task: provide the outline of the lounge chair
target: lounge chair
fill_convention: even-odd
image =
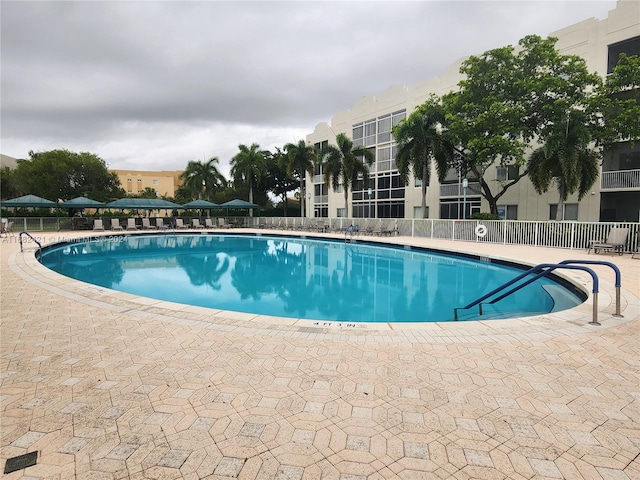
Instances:
[[[215,228],[215,227],[211,218],[206,218],[205,221],[205,228],[209,228],[211,229]]]
[[[326,228],[325,225],[325,221],[323,220],[318,220],[316,224],[316,226],[317,232],[324,233]]]
[[[155,225],[151,225],[149,218],[145,217],[143,218],[142,219],[142,226],[144,230],[149,230],[156,229],[159,228]]]
[[[138,225],[137,227],[135,218],[128,218],[127,221],[127,225],[126,230],[129,231],[134,230],[138,230]]]
[[[120,225],[119,221],[120,220],[116,218],[112,218],[111,221],[111,230],[116,231],[120,231],[124,230],[122,226]]]
[[[167,228],[164,224],[163,219],[159,217],[157,217],[156,220],[156,228],[160,230]]]
[[[199,219],[193,219],[192,222],[192,228],[197,229],[203,229],[205,228],[204,225],[200,224],[200,223]]]
[[[593,250],[595,254],[604,252],[617,253],[621,256],[624,252],[624,249],[628,234],[629,229],[621,227],[613,227],[608,234],[606,241],[602,242],[596,241],[592,241],[588,249],[588,254]]]
[[[94,221],[93,230],[96,231],[105,231],[104,225],[103,224],[102,219],[95,219]]]
[[[228,224],[226,222],[225,218],[221,217],[220,217],[216,220],[218,220],[218,227],[221,228],[230,228],[232,227]]]
[[[175,220],[175,228],[178,229],[188,229],[188,226],[184,224],[183,220],[179,218]]]

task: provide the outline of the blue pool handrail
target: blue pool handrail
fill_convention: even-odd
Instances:
[[[482,315],[482,302],[504,290],[530,274],[534,274],[535,276],[503,294],[489,303],[494,303],[553,271],[558,268],[585,271],[591,275],[593,282],[593,317],[590,325],[600,325],[597,320],[597,308],[599,285],[599,280],[597,274],[590,268],[580,265],[573,265],[572,263],[604,264],[612,267],[616,273],[616,285],[620,285],[619,269],[608,262],[592,261],[569,260],[556,264],[540,264],[531,268],[464,307],[459,307],[454,309],[454,320],[458,321],[458,310],[466,310],[479,304],[479,314]],[[619,316],[619,300],[616,307],[616,316]]]
[[[26,235],[37,244],[39,248],[39,250],[40,254],[42,250],[42,246],[40,242],[27,232],[26,231],[22,231],[19,233],[19,237],[20,251],[23,252],[23,248],[22,235]]]

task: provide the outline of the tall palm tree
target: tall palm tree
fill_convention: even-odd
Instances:
[[[402,183],[408,184],[409,172],[412,171],[415,178],[422,180],[421,193],[422,198],[421,205],[423,219],[426,212],[426,200],[427,186],[429,185],[432,160],[435,160],[439,180],[442,181],[446,175],[448,168],[454,157],[454,151],[452,143],[447,139],[448,135],[445,129],[445,115],[444,110],[437,100],[432,98],[418,108],[406,119],[391,129],[398,148],[396,158],[396,162]]]
[[[307,172],[313,175],[314,165],[317,160],[317,153],[314,147],[306,144],[305,140],[299,140],[297,144],[287,143],[284,147],[287,154],[288,160],[287,170],[290,175],[298,175],[300,183],[301,209],[301,217],[305,216],[306,207],[305,200],[305,181]]]
[[[217,157],[212,157],[206,162],[202,161],[189,161],[185,170],[180,174],[180,178],[183,180],[185,185],[195,199],[196,196],[201,199],[205,196],[211,198],[216,188],[222,188],[226,187],[226,180],[217,167],[219,160]]]
[[[253,204],[253,189],[259,185],[265,171],[266,158],[269,152],[260,150],[259,144],[254,143],[249,147],[242,144],[238,145],[239,151],[232,159],[231,162],[232,167],[230,172],[233,179],[236,184],[249,184],[249,202]]]
[[[336,136],[336,145],[329,145],[323,149],[321,153],[326,184],[331,185],[335,191],[342,183],[345,203],[345,216],[349,217],[348,204],[348,196],[349,190],[352,190],[361,175],[365,185],[368,185],[369,173],[369,167],[375,160],[374,154],[367,148],[363,146],[359,146],[355,147],[352,140],[347,137],[343,132]]]
[[[534,187],[539,194],[547,191],[554,181],[559,192],[559,201],[556,214],[556,220],[563,220],[564,203],[569,195],[577,191],[579,201],[589,191],[598,178],[599,172],[600,155],[591,148],[591,136],[584,122],[580,121],[579,115],[574,113],[567,116],[566,123],[559,123],[556,128],[547,138],[543,145],[533,152],[528,161],[528,175]]]

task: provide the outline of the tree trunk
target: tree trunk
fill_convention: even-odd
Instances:
[[[250,182],[249,198],[249,202],[252,203],[253,203],[253,192],[252,185]],[[249,210],[249,216],[252,217],[253,217],[253,210],[251,207]]]
[[[564,182],[559,177],[558,181],[558,185],[559,199],[557,206],[556,217],[556,221],[560,221],[564,220],[564,204],[566,195],[565,193]]]
[[[429,181],[428,164],[424,163],[423,166],[422,178],[421,193],[422,197],[421,202],[421,218],[426,218],[426,198],[427,188]]]
[[[346,186],[346,185],[343,186],[344,190],[345,209],[345,218],[350,218],[348,208],[348,190]]]
[[[306,214],[306,206],[305,201],[306,203],[305,196],[304,179],[301,174],[300,181],[300,193],[301,197],[300,202],[300,216],[305,218]]]

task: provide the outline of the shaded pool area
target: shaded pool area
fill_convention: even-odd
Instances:
[[[45,266],[63,275],[103,287],[151,298],[190,305],[273,316],[347,322],[445,322],[454,320],[453,310],[470,302],[522,272],[514,265],[485,258],[445,254],[424,249],[362,242],[346,243],[342,241],[286,236],[243,234],[171,234],[167,235],[129,235],[98,237],[87,241],[61,243],[44,249],[41,260]],[[585,297],[580,290],[553,278],[546,278],[535,282],[496,304],[484,309],[483,319],[536,315],[571,308],[583,302]],[[460,320],[477,319],[477,312],[471,310],[460,315]]]

